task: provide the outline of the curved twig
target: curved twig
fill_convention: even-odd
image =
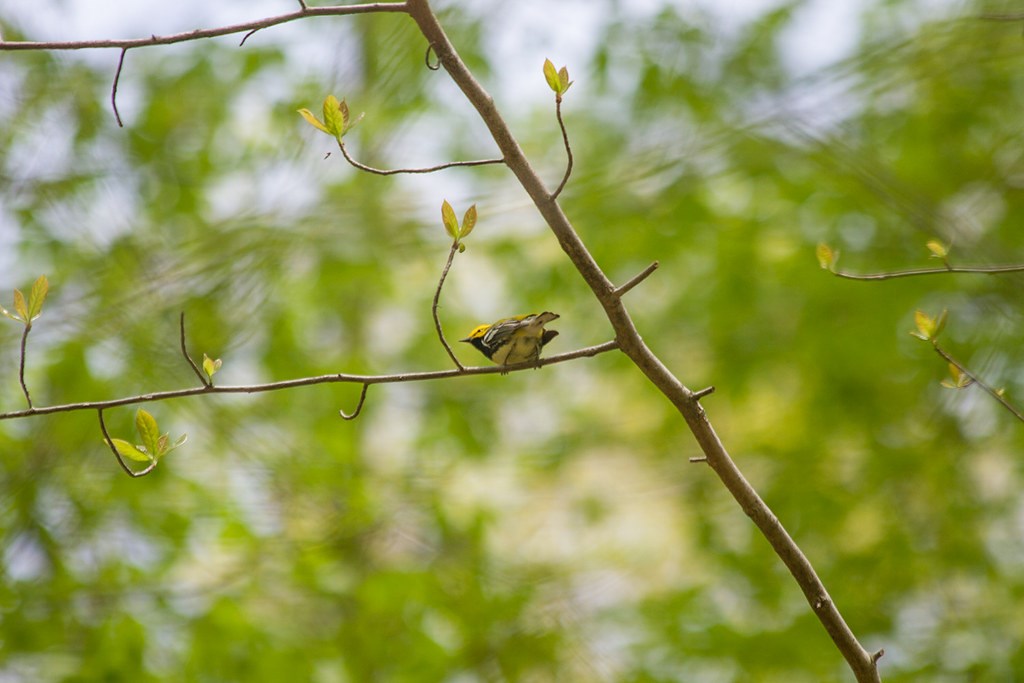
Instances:
[[[137,472],[129,468],[114,445],[106,427],[103,416],[103,408],[97,409],[101,430],[105,441],[116,459],[118,463],[128,476],[135,478],[143,477],[153,471],[157,464],[156,460],[152,461],[146,468]]]
[[[22,390],[27,402],[29,409],[33,408],[31,397],[25,381],[25,370],[26,354],[27,338],[31,328],[31,320],[25,322],[20,344],[19,375],[19,380]]]
[[[621,298],[625,294],[642,282],[654,272],[660,265],[659,261],[654,261],[649,266],[622,285],[614,290],[614,295]]]
[[[347,414],[344,410],[339,410],[339,415],[345,420],[354,420],[360,413],[365,401],[369,385],[370,384],[364,383],[361,390],[357,404],[354,410],[351,414]]]
[[[342,139],[338,139],[338,145],[345,159],[354,167],[373,174],[384,176],[400,174],[426,174],[454,167],[469,167],[504,163],[504,159],[500,158],[493,159],[449,162],[435,166],[422,168],[392,169],[379,169],[365,165],[352,158],[348,152]]]
[[[205,377],[203,373],[187,352],[185,340],[185,313],[183,310],[180,315],[180,348],[183,355],[195,374],[200,380],[204,387],[208,389],[213,386],[212,382],[209,378]]]
[[[542,358],[538,362],[515,366],[466,367],[459,369],[391,374],[387,375],[357,375],[340,373],[300,378],[260,384],[244,385],[219,385],[155,392],[107,400],[61,404],[0,413],[0,420],[16,419],[40,415],[102,409],[211,394],[251,394],[272,392],[322,384],[339,383],[381,384],[404,383],[493,374],[504,374],[551,365],[585,357],[592,357],[619,348],[619,342],[612,340],[600,344]]]
[[[452,244],[446,263],[444,267],[435,292],[432,303],[432,314],[435,327],[439,339],[448,355],[459,370],[462,371],[466,369],[458,359],[444,336],[438,313],[439,300],[442,288],[453,261],[455,254],[458,249],[459,243],[457,239]]]
[[[567,155],[567,166],[563,177],[560,184],[551,196],[551,200],[555,200],[563,190],[571,174],[573,167],[573,155],[561,111],[562,96],[559,93],[556,97],[556,117],[560,127],[565,148]]]
[[[123,123],[118,110],[116,100],[118,86],[127,49],[126,47],[121,49],[117,67],[111,90],[111,101],[112,107],[118,126],[123,128]]]
[[[429,44],[426,51],[424,60],[426,66],[429,70],[436,71],[440,69],[440,60],[438,57],[437,61],[432,64],[430,61],[430,56],[433,51],[434,53],[434,48],[433,44]],[[434,57],[437,57],[436,52]]]

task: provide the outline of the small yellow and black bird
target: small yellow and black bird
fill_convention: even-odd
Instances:
[[[545,330],[544,325],[560,317],[551,311],[538,314],[531,314],[501,319],[491,324],[480,325],[471,332],[468,337],[459,341],[470,343],[496,364],[504,366],[539,360],[541,349],[559,334],[556,330]]]

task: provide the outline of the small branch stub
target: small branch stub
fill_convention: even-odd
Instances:
[[[692,397],[696,402],[707,396],[715,392],[715,386],[709,386],[692,393]]]
[[[614,296],[620,298],[643,281],[661,266],[658,261],[654,261],[649,266],[622,285],[614,290]]]

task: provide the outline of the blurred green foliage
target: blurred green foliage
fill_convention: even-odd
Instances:
[[[739,26],[672,4],[649,16],[598,2],[600,37],[586,63],[567,63],[576,84],[562,103],[577,169],[560,200],[599,262],[620,283],[657,258],[662,267],[627,298],[644,338],[689,387],[717,386],[703,404],[734,458],[813,562],[849,624],[869,648],[885,647],[884,681],[1011,681],[1024,677],[1024,485],[1024,427],[976,389],[942,390],[943,363],[910,333],[915,309],[950,312],[944,339],[952,352],[1012,398],[1024,396],[1022,276],[973,276],[859,283],[835,279],[815,263],[815,244],[825,241],[841,252],[840,268],[861,272],[928,265],[928,239],[950,244],[954,264],[1024,261],[1023,43],[1018,22],[976,20],[980,5],[953,17],[928,15],[920,2],[868,2],[854,53],[837,63],[800,73],[784,57],[807,3],[791,2]],[[148,405],[164,430],[190,439],[143,480],[127,479],[103,445],[94,413],[75,413],[0,422],[0,679],[7,681],[845,681],[853,678],[776,557],[707,468],[686,462],[697,450],[678,416],[623,358],[607,354],[534,372],[371,389],[360,419],[345,423],[360,388],[337,384],[254,396],[212,396]],[[367,118],[345,138],[357,159],[380,167],[493,156],[486,131],[444,76],[424,69],[422,40],[409,20],[390,15],[296,24],[304,41],[343,42],[333,63],[297,62],[294,43],[260,31],[240,49],[221,40],[128,52],[118,96],[125,128],[117,129],[108,105],[111,69],[68,53],[3,53],[0,76],[0,288],[24,288],[45,272],[52,289],[29,343],[27,379],[36,405],[108,398],[195,384],[177,348],[178,313],[186,311],[190,351],[224,360],[218,384],[250,383],[331,372],[394,372],[448,367],[431,325],[430,300],[450,243],[439,220],[441,199],[480,207],[480,221],[449,275],[440,313],[450,338],[497,317],[541,310],[559,311],[557,352],[611,337],[598,307],[508,173],[492,168],[450,170],[429,178],[379,178],[354,171],[294,112],[334,93]],[[540,68],[545,56],[565,64],[556,44],[524,45],[522,63],[497,65],[490,43],[508,16],[487,3],[442,13],[456,44],[484,83],[520,68],[539,97],[506,103],[521,144],[555,186],[565,155]],[[24,407],[17,377],[19,326],[0,321],[0,412]],[[112,435],[133,439],[134,407],[105,413]],[[0,15],[4,37],[20,38],[15,18]]]

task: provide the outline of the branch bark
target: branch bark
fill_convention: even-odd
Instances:
[[[335,16],[389,12],[396,13],[403,13],[407,11],[407,2],[386,2],[355,5],[326,7],[308,7],[304,5],[297,11],[253,21],[215,28],[198,30],[164,36],[151,36],[147,38],[74,41],[0,41],[0,51],[69,50],[116,48],[124,50],[141,47],[171,44],[240,33],[246,33],[309,17],[322,16]]]
[[[417,372],[382,375],[359,375],[339,373],[293,379],[261,384],[243,385],[211,385],[143,394],[102,401],[81,402],[29,408],[29,409],[0,413],[0,420],[17,419],[39,415],[88,410],[97,410],[202,395],[219,394],[262,393],[330,383],[359,383],[365,385],[414,382],[457,377],[496,374],[527,370],[584,357],[592,357],[619,347],[616,341],[610,341],[600,344],[543,358],[538,362],[532,361],[509,366],[468,367],[438,371]]]
[[[620,349],[678,410],[696,439],[710,466],[743,510],[753,521],[794,577],[812,608],[860,682],[878,682],[877,658],[863,648],[843,618],[808,560],[774,514],[738,469],[716,434],[696,396],[676,378],[643,341],[621,299],[621,295],[594,259],[553,196],[528,161],[496,107],[492,98],[474,77],[457,53],[432,11],[427,0],[407,0],[408,11],[437,55],[440,62],[476,110],[490,131],[508,166],[530,197],[569,258],[601,304],[615,333]]]

